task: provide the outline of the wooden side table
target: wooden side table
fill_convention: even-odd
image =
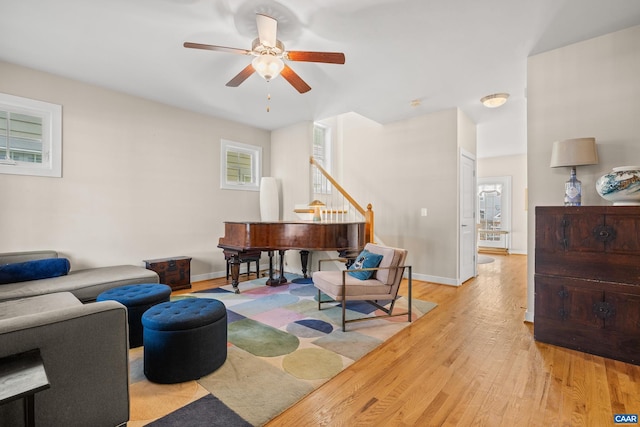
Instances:
[[[190,264],[192,257],[180,256],[178,257],[174,257],[157,259],[145,260],[146,268],[156,272],[159,276],[160,283],[168,285],[174,290],[191,288],[190,277]]]
[[[35,349],[27,352],[5,357],[0,360],[0,405],[22,398],[24,403],[24,416],[25,426],[31,427],[35,426],[35,415],[34,411],[35,403],[35,394],[50,387],[49,383],[39,349]]]

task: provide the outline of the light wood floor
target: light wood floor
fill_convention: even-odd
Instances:
[[[439,306],[271,421],[266,426],[438,426],[442,425],[519,426],[613,426],[613,415],[620,413],[640,414],[640,367],[533,341],[533,325],[523,322],[526,303],[526,257],[519,255],[492,255],[496,262],[478,265],[479,276],[458,287],[414,281],[414,297],[436,302]]]

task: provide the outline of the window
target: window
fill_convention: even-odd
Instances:
[[[0,93],[0,173],[11,174],[62,177],[61,164],[62,153],[61,140],[62,129],[61,124],[62,110],[61,106],[44,102]]]
[[[259,191],[259,186],[261,175],[261,161],[262,147],[250,145],[225,140],[221,140],[221,188],[224,189]]]
[[[317,123],[314,123],[313,134],[313,156],[318,163],[329,173],[331,173],[331,138],[330,129]],[[313,190],[314,194],[331,194],[331,183],[324,179],[320,171],[315,168],[313,170]]]

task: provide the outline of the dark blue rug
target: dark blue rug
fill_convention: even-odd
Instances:
[[[210,394],[146,425],[152,427],[251,427],[251,425],[214,396]]]

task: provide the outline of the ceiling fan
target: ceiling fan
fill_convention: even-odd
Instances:
[[[184,47],[247,55],[251,55],[255,57],[252,62],[228,82],[226,86],[237,87],[255,72],[268,81],[276,77],[280,74],[300,93],[307,93],[312,88],[282,60],[340,64],[345,64],[345,57],[344,53],[332,52],[286,51],[283,43],[276,38],[277,28],[277,20],[264,14],[256,14],[258,38],[253,41],[251,50],[188,42],[184,42]]]

